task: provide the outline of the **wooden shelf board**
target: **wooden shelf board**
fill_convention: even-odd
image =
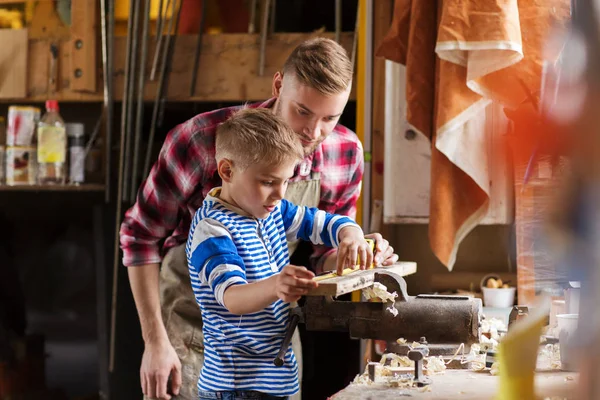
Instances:
[[[23,192],[42,192],[40,191],[49,192],[103,192],[106,187],[102,184],[88,184],[76,185],[66,184],[64,185],[12,185],[14,186],[6,185],[0,185],[0,191]]]

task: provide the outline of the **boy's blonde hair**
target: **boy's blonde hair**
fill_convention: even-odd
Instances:
[[[279,117],[274,114],[270,109],[262,108],[244,108],[234,114],[217,128],[216,139],[216,150],[215,157],[218,163],[221,159],[228,159],[233,161],[234,165],[242,170],[251,165],[259,163],[270,165],[274,165],[291,160],[299,161],[303,159],[303,147],[297,134]]]
[[[336,42],[330,39],[322,38],[316,38],[305,41],[294,49],[286,61],[283,68],[283,75],[290,74],[295,76],[301,84],[314,88],[322,94],[327,95],[334,95],[345,91],[351,86],[353,75],[353,66],[344,48]]]

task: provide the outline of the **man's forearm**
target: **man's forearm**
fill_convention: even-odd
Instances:
[[[159,264],[149,264],[145,265],[128,267],[128,272],[130,283],[139,317],[144,341],[146,344],[164,340],[168,340],[167,334],[163,324],[160,305],[159,284]]]
[[[275,283],[276,275],[269,278],[252,283],[233,285],[226,289],[223,300],[226,308],[233,314],[242,315],[257,312],[264,309],[278,299],[275,289]]]

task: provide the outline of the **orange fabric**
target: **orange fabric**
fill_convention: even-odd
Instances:
[[[430,216],[429,235],[432,249],[441,262],[452,270],[460,242],[487,215],[490,195],[490,179],[488,175],[488,150],[484,125],[486,108],[493,100],[514,106],[526,98],[519,81],[524,82],[532,93],[540,88],[541,67],[546,39],[552,28],[569,20],[570,0],[423,0],[398,0],[395,4],[392,26],[377,51],[377,55],[406,65],[407,85],[407,122],[432,141]]]

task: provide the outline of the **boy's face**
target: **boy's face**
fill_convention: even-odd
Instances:
[[[334,95],[326,96],[311,87],[300,84],[293,75],[287,75],[283,77],[278,71],[273,78],[273,94],[277,99],[275,106],[275,113],[283,118],[286,122],[299,136],[302,142],[305,155],[311,154],[316,148],[334,129],[347,103],[350,92],[350,87],[344,92]]]
[[[293,175],[297,160],[290,160],[278,165],[272,165],[260,164],[249,166],[245,170],[239,171],[234,167],[230,182],[228,182],[228,190],[229,194],[236,206],[242,209],[256,218],[263,219],[267,217],[274,209],[284,196],[287,188],[288,181]]]

